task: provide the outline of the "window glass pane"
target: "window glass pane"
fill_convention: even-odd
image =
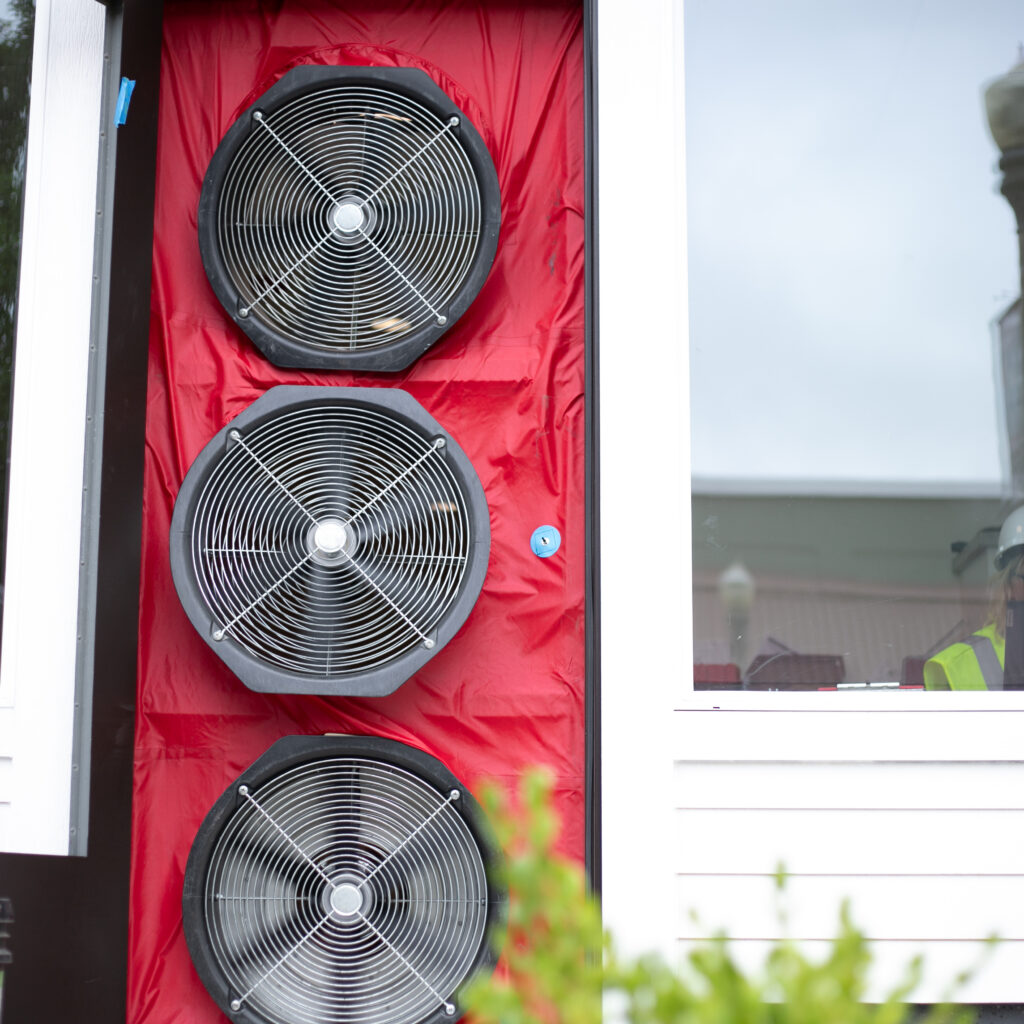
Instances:
[[[0,473],[0,580],[3,579],[6,530],[1,527],[6,521],[12,372],[14,353],[14,336],[27,134],[34,9],[33,0],[0,0],[0,451],[4,459]],[[0,609],[3,591],[0,585]]]
[[[801,0],[685,0],[688,243],[691,359],[695,674],[697,688],[818,689],[937,685],[1001,687],[1003,662],[1005,600],[992,612],[990,585],[1000,524],[1024,498],[1024,389],[1019,306],[1020,272],[1014,212],[998,191],[1002,177],[986,114],[984,88],[1019,62],[1020,0],[922,3],[918,0],[869,0],[832,4]],[[1020,652],[1024,668],[1024,613],[1020,614]]]

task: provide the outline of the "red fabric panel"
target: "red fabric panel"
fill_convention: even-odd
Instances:
[[[484,776],[512,779],[528,764],[547,763],[556,773],[566,852],[583,857],[584,538],[583,533],[583,18],[577,3],[548,0],[520,7],[485,2],[386,4],[358,0],[341,10],[329,3],[165,3],[151,323],[134,801],[128,1020],[134,1024],[203,1024],[223,1020],[193,971],[182,933],[180,901],[184,866],[198,825],[221,791],[277,738],[294,733],[351,732],[391,737],[431,752],[467,783]],[[217,659],[187,621],[172,585],[166,545],[173,502],[190,462],[218,429],[271,386],[280,383],[399,386],[410,392],[462,444],[480,476],[491,508],[492,551],[483,593],[459,635],[395,694],[375,701],[250,693]],[[503,222],[495,265],[480,295],[460,322],[408,371],[394,377],[278,370],[265,361],[220,307],[204,276],[196,239],[196,210],[202,178],[219,139],[240,111],[294,64],[306,62],[415,66],[428,72],[473,120],[492,152],[501,185]],[[538,560],[528,546],[533,529],[548,522],[561,530],[564,544],[554,557]]]

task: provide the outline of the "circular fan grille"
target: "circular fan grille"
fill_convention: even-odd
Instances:
[[[191,529],[191,555],[199,590],[214,619],[213,641],[233,640],[258,660],[301,676],[329,677],[375,669],[414,647],[434,648],[436,627],[458,594],[468,567],[472,538],[465,496],[447,460],[445,437],[422,435],[392,414],[355,405],[326,403],[299,407],[251,427],[228,432],[228,448],[214,467],[199,496]]]
[[[488,921],[488,893],[484,863],[475,839],[454,806],[465,797],[457,788],[442,793],[405,769],[365,758],[326,758],[292,768],[261,786],[239,786],[237,806],[213,847],[201,894],[211,957],[228,985],[231,1010],[249,1009],[274,1022],[321,1024],[406,1024],[440,1013],[454,1015],[453,993],[474,968],[481,953]]]
[[[482,199],[477,176],[460,139],[461,115],[440,113],[400,92],[370,83],[328,86],[302,95],[273,110],[253,109],[250,129],[226,170],[216,212],[216,237],[225,270],[237,294],[236,316],[257,319],[278,336],[314,349],[341,352],[378,348],[429,325],[441,333],[448,321],[450,304],[466,283],[482,243]]]

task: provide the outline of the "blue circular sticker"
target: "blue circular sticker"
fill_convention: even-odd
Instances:
[[[531,549],[536,556],[543,558],[550,557],[558,551],[561,543],[561,537],[557,528],[550,525],[545,525],[537,528],[533,533],[530,540]]]

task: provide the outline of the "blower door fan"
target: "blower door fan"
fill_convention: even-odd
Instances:
[[[486,571],[490,539],[487,504],[480,482],[463,451],[412,397],[398,389],[283,386],[270,390],[224,428],[201,452],[187,474],[176,501],[169,540],[174,585],[190,620],[211,647],[246,685],[257,691],[375,696],[391,693],[446,644],[464,622],[479,593]]]
[[[505,900],[487,881],[496,853],[478,806],[462,784],[436,759],[402,743],[371,737],[289,737],[276,743],[221,796],[201,825],[186,866],[183,900],[184,933],[197,971],[214,1000],[233,1020],[256,1024],[432,1024],[457,1018],[457,990],[477,971],[493,966],[491,934]]]
[[[198,213],[200,251],[212,288],[233,319],[271,361],[283,367],[399,371],[413,362],[463,314],[483,285],[495,254],[500,221],[500,195],[496,172],[484,142],[469,120],[424,72],[415,69],[303,66],[289,72],[236,120],[217,148],[204,181]]]

